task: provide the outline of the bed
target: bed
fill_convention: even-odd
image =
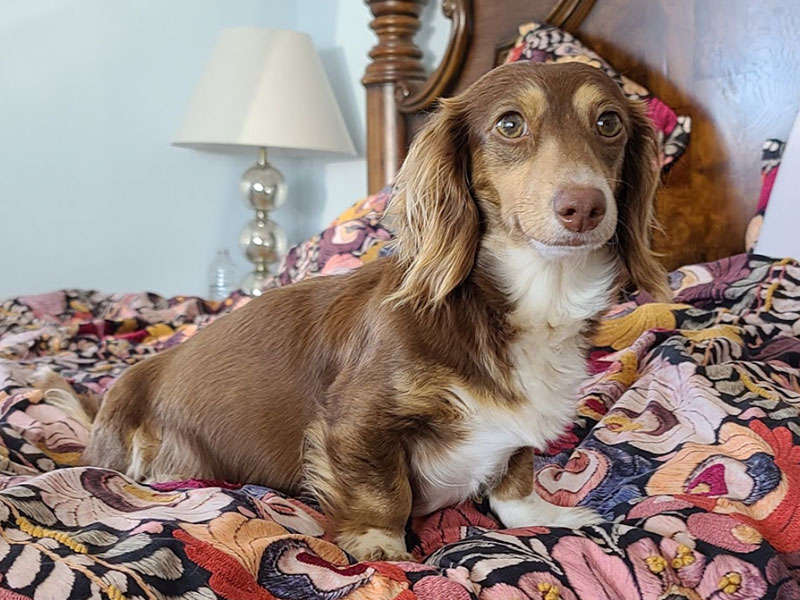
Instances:
[[[378,41],[364,77],[368,103],[369,195],[318,236],[292,249],[273,285],[347,271],[384,253],[392,234],[380,223],[389,184],[411,141],[438,97],[460,91],[518,46],[518,26],[536,19],[577,35],[621,71],[691,121],[691,142],[664,159],[664,185],[658,204],[664,232],[658,239],[675,297],[666,305],[635,295],[610,310],[597,329],[576,425],[537,459],[536,485],[543,497],[562,505],[586,504],[603,513],[607,523],[580,531],[548,528],[502,529],[484,502],[467,502],[409,522],[406,539],[419,563],[356,562],[333,544],[328,525],[313,499],[256,486],[193,480],[145,486],[112,471],[75,466],[88,434],[85,424],[71,420],[59,409],[58,393],[37,388],[35,381],[50,369],[68,378],[79,390],[103,393],[127,366],[182,341],[213,320],[248,301],[237,293],[220,303],[197,298],[66,290],[0,302],[0,599],[46,598],[421,599],[717,599],[800,598],[800,269],[795,260],[744,253],[744,229],[759,200],[759,149],[765,139],[788,133],[800,93],[799,45],[794,38],[800,7],[790,0],[675,1],[567,0],[445,0],[444,9],[454,28],[442,65],[426,78],[415,42],[422,1],[369,0]]]

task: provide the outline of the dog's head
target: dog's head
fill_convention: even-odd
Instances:
[[[657,138],[640,104],[627,101],[615,82],[598,69],[577,63],[545,65],[514,63],[489,72],[458,97],[442,100],[440,108],[418,135],[397,178],[389,213],[398,241],[398,256],[407,263],[407,275],[396,299],[429,305],[441,302],[472,271],[482,236],[489,236],[506,244],[530,246],[546,259],[556,260],[610,246],[617,257],[630,284],[663,299],[666,295],[666,274],[650,249],[654,198],[659,178]]]

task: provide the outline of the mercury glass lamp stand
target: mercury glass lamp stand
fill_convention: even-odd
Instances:
[[[282,205],[286,198],[287,186],[285,179],[279,171],[267,162],[267,149],[259,147],[258,162],[243,174],[241,188],[247,206],[255,211],[255,218],[245,225],[239,236],[239,244],[246,257],[254,266],[254,270],[243,279],[241,286],[243,292],[252,296],[261,295],[272,274],[270,267],[278,262],[287,250],[287,241],[285,233],[269,217],[269,212]]]

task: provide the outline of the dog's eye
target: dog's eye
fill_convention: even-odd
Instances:
[[[614,137],[620,133],[622,129],[622,121],[620,116],[618,113],[611,111],[607,111],[600,115],[596,122],[597,131],[604,137]]]
[[[521,114],[517,112],[508,112],[501,116],[495,126],[501,135],[508,138],[517,138],[523,135],[527,129],[525,121]]]

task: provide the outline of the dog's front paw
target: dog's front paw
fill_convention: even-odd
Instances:
[[[601,515],[592,509],[585,507],[557,507],[563,509],[553,514],[555,515],[551,526],[556,527],[562,527],[576,529],[589,526],[597,525],[605,521]]]
[[[602,517],[592,509],[585,507],[564,507],[551,504],[534,495],[522,499],[508,500],[502,500],[494,498],[490,500],[492,508],[506,528],[518,528],[534,526],[561,527],[575,529],[599,524],[604,521]]]
[[[363,533],[358,534],[348,533],[340,533],[337,537],[337,542],[341,548],[353,556],[359,561],[405,561],[416,562],[415,558],[407,551],[403,535],[391,533],[381,529],[370,528]]]

